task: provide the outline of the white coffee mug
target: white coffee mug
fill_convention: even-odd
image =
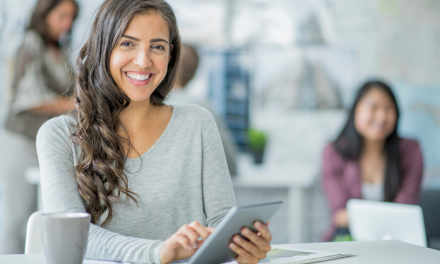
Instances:
[[[82,264],[87,247],[88,234],[91,218],[90,214],[81,212],[70,212],[66,213],[50,213],[42,214],[40,223],[41,229],[41,240],[45,257],[48,264]]]

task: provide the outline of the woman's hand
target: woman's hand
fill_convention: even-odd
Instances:
[[[161,263],[165,264],[175,260],[179,260],[188,258],[192,256],[195,252],[197,248],[199,248],[206,239],[214,230],[214,228],[206,227],[196,221],[195,221],[187,225],[182,226],[179,230],[166,240],[159,250],[159,254]],[[198,240],[200,236],[204,240]]]
[[[335,214],[334,218],[334,222],[337,227],[342,228],[348,227],[349,223],[349,219],[347,209],[346,210],[345,208],[340,210]]]
[[[256,233],[250,229],[246,227],[241,230],[242,236],[236,234],[233,238],[233,241],[229,245],[234,252],[238,254],[236,261],[241,264],[251,264],[258,263],[262,259],[266,257],[267,252],[269,252],[271,248],[270,244],[272,237],[268,228],[269,222],[265,225],[258,221],[254,223],[254,227],[259,231]],[[245,237],[246,239],[242,238]]]

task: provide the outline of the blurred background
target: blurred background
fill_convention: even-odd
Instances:
[[[176,13],[183,43],[195,46],[200,59],[198,70],[186,89],[192,97],[210,102],[214,112],[222,118],[238,150],[236,158],[236,175],[232,177],[238,204],[247,204],[280,199],[284,201],[283,209],[274,218],[271,225],[275,243],[323,242],[323,235],[331,221],[320,178],[322,153],[326,144],[334,139],[342,128],[358,88],[369,78],[378,78],[387,81],[395,92],[401,112],[399,135],[417,140],[421,147],[424,159],[423,190],[440,190],[440,1],[432,0],[248,0],[169,0]],[[32,0],[0,0],[0,124],[4,123],[7,115],[14,60],[36,1]],[[69,58],[73,65],[80,46],[84,42],[95,11],[102,0],[77,0],[81,9],[72,31]],[[265,146],[261,164],[255,163],[253,145]]]

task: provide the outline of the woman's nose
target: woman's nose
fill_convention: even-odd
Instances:
[[[150,53],[147,51],[143,50],[139,50],[139,51],[136,55],[136,56],[134,60],[134,64],[142,68],[146,68],[152,65],[152,63],[150,57]]]
[[[379,122],[385,122],[387,118],[387,114],[386,110],[382,110],[382,109],[378,111],[377,111],[375,116],[375,120]]]

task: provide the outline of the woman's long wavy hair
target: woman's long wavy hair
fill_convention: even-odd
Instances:
[[[363,97],[372,89],[379,89],[387,94],[394,104],[396,113],[396,123],[394,128],[390,135],[386,138],[384,151],[385,151],[387,160],[384,183],[384,200],[388,202],[393,202],[397,195],[402,183],[402,175],[400,172],[400,166],[399,143],[398,128],[399,110],[397,102],[391,88],[383,82],[377,80],[373,80],[365,83],[359,90],[350,112],[347,122],[340,134],[334,142],[333,144],[336,150],[344,159],[351,160],[358,160],[363,150],[363,138],[357,130],[355,126],[355,113],[357,106]]]
[[[162,16],[168,25],[170,34],[171,56],[166,75],[150,97],[150,103],[154,105],[162,105],[165,98],[174,85],[180,54],[181,44],[175,16],[171,7],[164,0],[107,0],[101,6],[97,12],[88,40],[80,51],[77,63],[78,74],[75,88],[76,110],[71,113],[76,122],[76,128],[71,137],[74,143],[81,147],[80,161],[75,168],[79,193],[86,203],[86,210],[92,215],[92,223],[97,224],[98,219],[108,210],[108,217],[101,223],[101,227],[107,225],[113,217],[112,201],[118,201],[121,193],[132,199],[137,203],[136,194],[129,190],[127,178],[124,171],[124,166],[128,150],[124,150],[123,143],[131,147],[129,139],[116,134],[116,129],[120,124],[119,115],[130,103],[130,99],[115,83],[110,72],[110,55],[121,37],[131,19],[138,14],[147,14],[156,12]]]

